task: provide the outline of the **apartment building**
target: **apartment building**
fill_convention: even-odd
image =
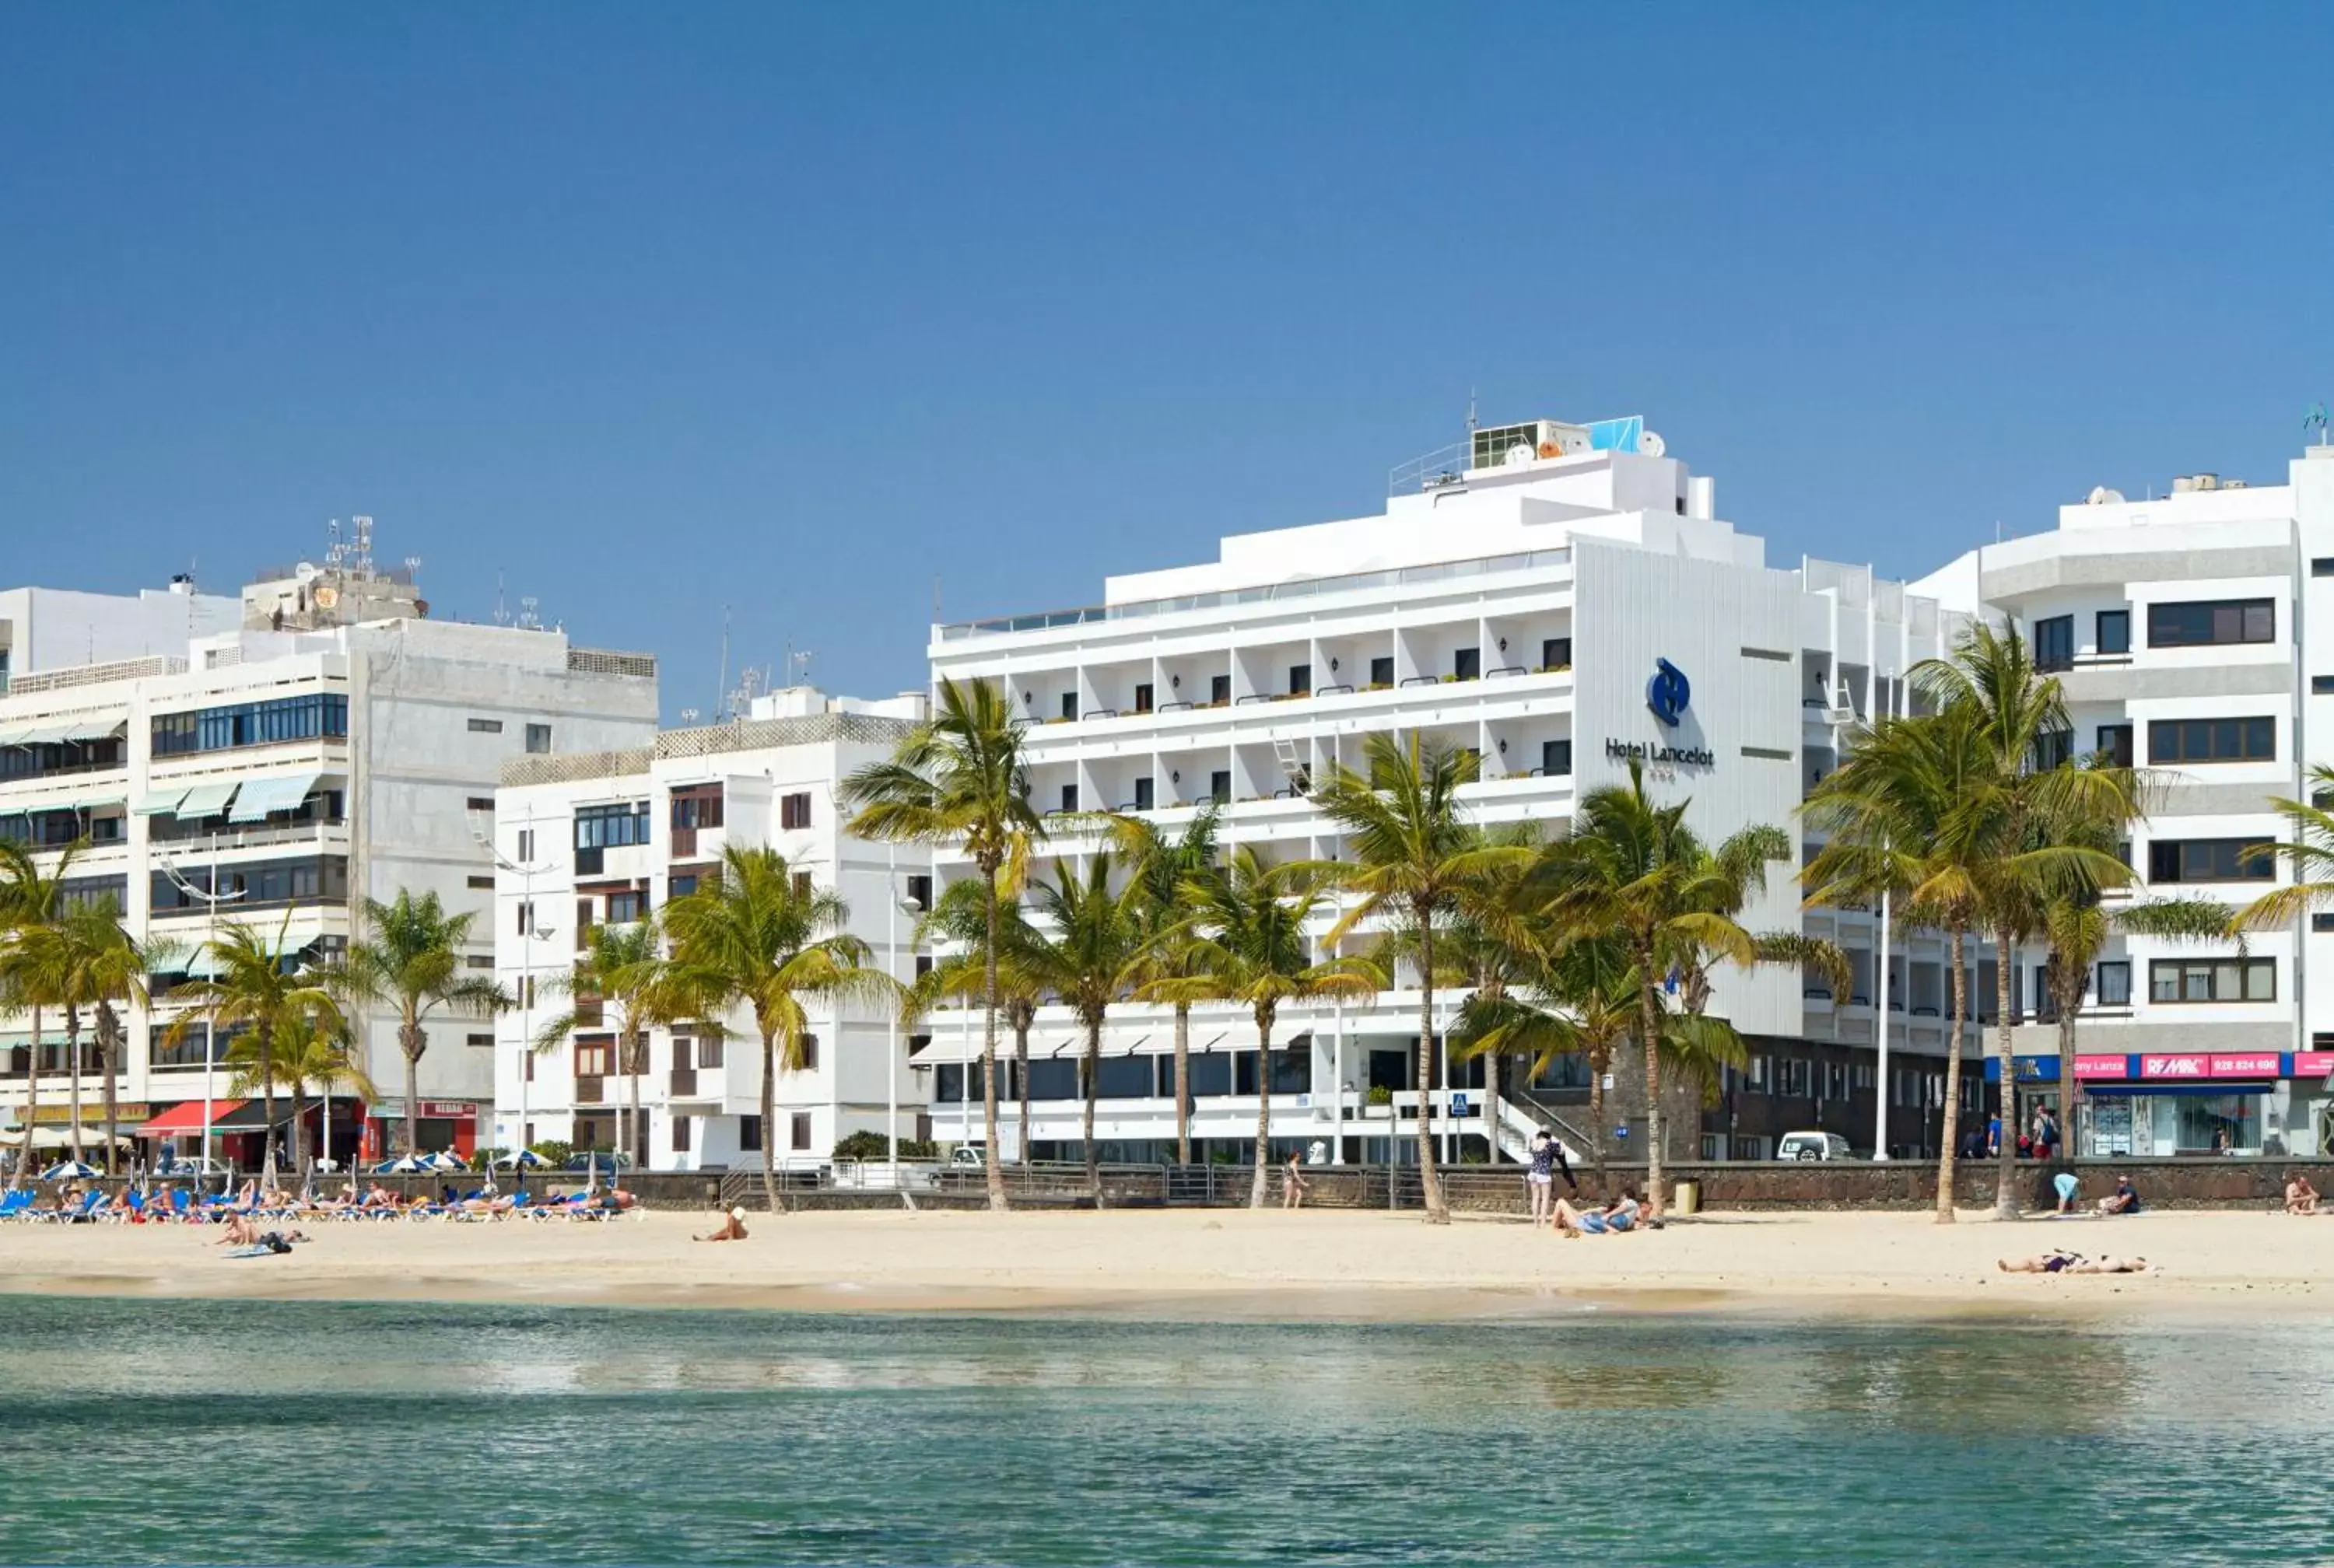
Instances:
[[[1751,822],[1781,826],[1796,846],[1746,919],[1759,929],[1801,927],[1797,868],[1810,851],[1794,813],[1808,788],[1833,766],[1845,726],[1902,700],[1905,670],[1946,645],[1958,620],[1868,569],[1816,561],[1770,566],[1763,542],[1718,518],[1713,480],[1693,474],[1637,419],[1579,426],[1545,420],[1471,431],[1466,443],[1394,471],[1382,515],[1225,538],[1214,562],[1109,579],[1100,605],[937,626],[929,649],[933,677],[999,682],[1028,722],[1033,796],[1049,812],[1114,809],[1178,831],[1204,802],[1220,806],[1224,838],[1276,861],[1337,857],[1345,848],[1307,794],[1332,763],[1356,764],[1368,734],[1415,734],[1477,753],[1482,774],[1463,794],[1480,822],[1532,822],[1560,835],[1583,792],[1624,781],[1634,758],[1659,798],[1691,797],[1694,826],[1713,841]],[[1805,928],[1848,948],[1857,978],[1845,996],[1795,970],[1723,974],[1715,1007],[1758,1041],[1779,1082],[1729,1079],[1729,1100],[1702,1121],[1674,1116],[1675,1153],[1762,1157],[1780,1105],[1801,1125],[1852,1125],[1868,1148],[1883,1096],[1892,1101],[1890,1143],[1918,1150],[1934,1135],[1946,1041],[1943,944],[1917,938],[1895,952],[1884,996],[1872,913],[1843,909],[1805,918]],[[1369,1005],[1286,1007],[1268,1066],[1241,1009],[1202,1006],[1193,1016],[1194,1137],[1205,1153],[1239,1159],[1251,1149],[1260,1071],[1270,1074],[1274,1144],[1343,1161],[1407,1158],[1394,1133],[1415,1126],[1419,995],[1409,978]],[[1131,1002],[1116,1009],[1104,1040],[1097,1134],[1114,1158],[1159,1159],[1174,1142],[1169,1013]],[[1453,1156],[1519,1151],[1540,1112],[1583,1121],[1587,1086],[1571,1063],[1545,1082],[1488,1096],[1480,1063],[1441,1068],[1432,1122]],[[1046,1007],[1032,1037],[1032,1126],[1003,1128],[1006,1152],[1066,1153],[1078,1136],[1080,1029],[1063,1009]],[[980,1020],[962,1008],[938,1016],[918,1056],[942,1138],[979,1140]],[[1608,1100],[1614,1148],[1643,1149],[1627,1068]],[[1064,820],[1047,851],[1075,861],[1101,846]],[[971,870],[945,851],[936,866],[944,883]],[[1885,1034],[1896,1055],[1885,1081],[1875,1053]],[[1442,993],[1438,1037],[1460,997]]]
[[[325,562],[266,572],[236,601],[178,592],[113,601],[35,590],[0,595],[0,607],[33,603],[32,639],[14,621],[15,663],[0,706],[0,833],[32,847],[52,871],[68,843],[86,841],[65,887],[68,899],[114,899],[132,936],[171,949],[149,979],[158,1004],[131,1010],[120,1093],[126,1123],[188,1154],[207,1138],[223,1153],[246,1153],[265,1119],[263,1108],[229,1101],[217,1043],[199,1024],[174,1044],[163,1033],[183,1005],[167,1000],[171,986],[208,971],[202,943],[216,927],[236,921],[259,927],[290,960],[332,956],[352,938],[361,900],[429,892],[479,919],[468,965],[492,972],[494,873],[484,834],[501,765],[510,757],[645,743],[656,729],[657,689],[652,659],[574,647],[561,632],[431,621],[407,570],[377,570],[359,553],[336,550]],[[420,1075],[424,1146],[471,1149],[493,1087],[491,1023],[433,1016]],[[367,1072],[386,1097],[369,1105],[343,1097],[317,1122],[342,1159],[402,1136],[403,1073],[393,1017],[375,1014],[358,1020]],[[0,1019],[0,1111],[21,1126],[34,1052],[42,1061],[37,1122],[69,1119],[72,1072],[62,1020],[50,1010],[35,1041],[28,1015]],[[81,1065],[84,1124],[95,1124],[98,1061],[85,1028]],[[64,604],[113,634],[45,636]],[[89,647],[158,650],[91,661],[78,656]]]
[[[902,1139],[930,1135],[920,1078],[907,1067],[911,1047],[891,1011],[855,1005],[816,1008],[803,1071],[783,1073],[775,1088],[776,1126],[762,1126],[763,1063],[750,1014],[742,1009],[713,1027],[654,1030],[644,1063],[621,1060],[618,1025],[603,1004],[550,982],[571,970],[598,927],[638,921],[697,887],[732,846],[775,848],[797,877],[840,894],[850,908],[849,930],[870,947],[870,962],[905,985],[916,976],[913,936],[932,895],[930,853],[913,846],[869,843],[846,832],[836,791],[850,771],[886,758],[926,708],[922,693],[866,702],[796,688],[761,697],[738,722],[668,731],[631,746],[591,755],[516,756],[506,765],[496,806],[497,979],[522,1005],[497,1024],[496,1143],[564,1140],[579,1148],[619,1148],[620,1107],[642,1108],[630,1152],[641,1166],[665,1170],[759,1166],[767,1139],[781,1167],[815,1168],[851,1132],[894,1128]],[[578,1027],[542,1048],[542,1025],[572,1012]]]
[[[2285,484],[2254,486],[2205,473],[2175,478],[2165,494],[2136,500],[2104,487],[2059,510],[2055,529],[1971,551],[1914,585],[1949,605],[2014,621],[2066,691],[2071,730],[2053,744],[2071,755],[2102,752],[2148,769],[2162,787],[2129,847],[2139,887],[2110,899],[2111,909],[2140,896],[2204,896],[2238,906],[2291,879],[2289,868],[2259,848],[2288,836],[2271,802],[2323,795],[2309,770],[2334,761],[2334,447],[2319,444],[2291,462]],[[2319,913],[2293,928],[2254,933],[2246,943],[2198,947],[2117,933],[2093,970],[2072,1064],[2063,1063],[2039,948],[2020,950],[2013,979],[2018,1077],[2034,1096],[2078,1088],[2077,1148],[2084,1152],[2162,1154],[2233,1150],[2317,1154],[2334,1147],[2334,996],[2310,982],[2334,972],[2334,915]]]
[[[180,655],[191,639],[234,630],[241,621],[241,603],[236,596],[197,593],[191,577],[175,577],[168,588],[120,595],[34,587],[0,589],[0,695],[7,692],[12,673],[111,663],[155,656]]]

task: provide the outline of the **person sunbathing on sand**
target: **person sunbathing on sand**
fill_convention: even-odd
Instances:
[[[228,1214],[222,1226],[222,1233],[213,1245],[225,1246],[254,1246],[259,1238],[256,1222],[249,1215],[237,1212]]]
[[[2004,1259],[1998,1260],[1998,1269],[2010,1273],[2060,1273],[2091,1275],[2143,1274],[2155,1271],[2144,1257],[2126,1258],[2105,1254],[2094,1261],[2080,1255],[2059,1250],[2014,1261]]]
[[[747,1239],[748,1234],[744,1222],[745,1210],[741,1206],[729,1210],[723,1219],[723,1224],[711,1234],[694,1236],[694,1240],[707,1242],[723,1242]]]
[[[2305,1176],[2297,1173],[2285,1188],[2285,1213],[2291,1215],[2314,1215],[2318,1213],[2319,1196]]]
[[[1556,1232],[1568,1239],[1582,1236],[1625,1233],[1634,1228],[1641,1207],[1632,1192],[1625,1189],[1620,1198],[1608,1207],[1580,1209],[1565,1198],[1554,1198],[1550,1212],[1550,1222]]]

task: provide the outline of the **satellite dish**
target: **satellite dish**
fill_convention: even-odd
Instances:
[[[334,608],[339,597],[338,590],[329,584],[316,588],[312,600],[319,610],[329,611]]]
[[[1533,446],[1526,442],[1518,442],[1508,448],[1502,458],[1502,467],[1519,467],[1526,465],[1535,460],[1536,453]]]
[[[1640,454],[1654,457],[1663,457],[1666,451],[1665,442],[1660,435],[1652,431],[1644,431],[1639,436],[1637,449]]]
[[[313,580],[317,574],[317,569],[313,563],[304,561],[295,565],[294,576],[297,581],[304,583]]]
[[[2087,498],[2087,504],[2094,505],[2122,504],[2127,498],[2118,491],[2102,486],[2094,487]]]

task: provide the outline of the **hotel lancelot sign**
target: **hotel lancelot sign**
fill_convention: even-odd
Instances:
[[[1707,747],[1666,746],[1657,738],[1642,744],[1607,736],[1605,745],[1606,757],[1618,762],[1635,761],[1647,765],[1656,777],[1673,776],[1676,766],[1712,768],[1716,758]],[[1665,727],[1676,728],[1691,699],[1691,685],[1686,675],[1664,657],[1655,659],[1656,671],[1648,682],[1645,694],[1646,709]]]

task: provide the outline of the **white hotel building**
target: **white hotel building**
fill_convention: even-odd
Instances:
[[[498,877],[494,926],[499,983],[521,1005],[496,1024],[496,1144],[559,1140],[582,1148],[620,1148],[619,1107],[642,1111],[632,1152],[641,1164],[662,1170],[759,1166],[766,1136],[781,1168],[824,1166],[839,1139],[894,1125],[902,1139],[929,1135],[921,1078],[909,1068],[910,1044],[887,1009],[814,1005],[808,1061],[775,1084],[776,1128],[761,1126],[763,1064],[749,1011],[739,1009],[718,1031],[656,1029],[649,1038],[644,1073],[626,1074],[619,1053],[622,1016],[546,982],[572,967],[599,926],[640,920],[695,887],[731,847],[776,849],[797,876],[840,893],[850,908],[849,931],[870,948],[869,963],[909,985],[917,974],[912,938],[932,892],[930,852],[915,846],[871,843],[845,833],[835,794],[849,772],[887,758],[926,707],[922,693],[868,702],[795,688],[761,697],[738,722],[668,731],[602,754],[515,757],[505,766],[495,829]],[[545,1023],[572,1011],[579,1025],[546,1051],[534,1048]]]
[[[1383,515],[1224,538],[1215,562],[1109,579],[1102,605],[936,627],[930,650],[933,677],[999,681],[1027,720],[1034,798],[1046,810],[1117,809],[1178,831],[1203,801],[1221,803],[1223,837],[1275,861],[1334,858],[1341,842],[1304,791],[1333,762],[1357,764],[1365,735],[1414,732],[1480,753],[1482,778],[1463,792],[1479,822],[1535,821],[1559,835],[1582,792],[1625,780],[1630,746],[1675,751],[1647,772],[1656,795],[1692,797],[1695,827],[1712,841],[1751,822],[1781,826],[1796,845],[1746,920],[1757,929],[1799,927],[1798,807],[1810,782],[1832,766],[1841,727],[1891,700],[1909,666],[1939,651],[1955,629],[1934,599],[1827,561],[1770,565],[1763,543],[1718,518],[1713,487],[1626,419],[1587,428],[1542,422],[1474,431],[1471,446],[1398,472]],[[1942,944],[1918,936],[1896,948],[1884,1014],[1869,913],[1825,911],[1804,924],[1851,950],[1857,977],[1845,996],[1792,969],[1725,974],[1716,1006],[1756,1042],[1754,1064],[1702,1130],[1678,1129],[1673,1153],[1760,1158],[1778,1126],[1836,1126],[1868,1148],[1880,1087],[1871,1053],[1881,1018],[1890,1021],[1892,1143],[1915,1150],[1931,1136],[1946,1042]],[[1280,1022],[1272,1071],[1275,1141],[1341,1161],[1385,1159],[1391,1115],[1412,1116],[1417,996],[1405,988],[1367,1005],[1289,1007]],[[1098,1134],[1114,1158],[1155,1159],[1173,1146],[1171,1011],[1132,1002],[1114,1009],[1104,1043]],[[1253,1145],[1258,1041],[1243,1009],[1200,1007],[1192,1022],[1195,1139],[1236,1159]],[[1454,1067],[1435,1121],[1454,1150],[1520,1149],[1534,1111],[1585,1121],[1585,1084],[1571,1077],[1515,1091],[1534,1105],[1487,1104],[1478,1063]],[[1047,1007],[1031,1039],[1036,1152],[1065,1151],[1078,1135],[1080,1029],[1064,1009]],[[978,1013],[959,1009],[935,1018],[916,1065],[928,1073],[939,1137],[979,1140]],[[1665,665],[1684,676],[1691,695],[1671,726],[1649,711],[1649,680]],[[1625,1077],[1608,1103],[1619,1150],[1638,1120]],[[1095,838],[1065,832],[1050,846],[1058,856],[1091,853]],[[1746,1093],[1772,1100],[1771,1120],[1741,1121]],[[942,880],[971,874],[968,863],[943,852]],[[1009,1154],[1021,1137],[1009,1111],[1001,1134]]]
[[[134,938],[169,941],[179,957],[150,979],[158,995],[207,966],[199,950],[213,920],[249,922],[294,956],[325,957],[348,943],[361,899],[436,892],[448,908],[478,914],[469,966],[491,971],[493,873],[483,833],[502,763],[512,755],[647,743],[657,723],[654,661],[573,647],[561,632],[430,621],[407,572],[341,559],[265,574],[238,600],[176,590],[129,599],[28,589],[0,593],[0,647],[9,649],[8,684],[0,697],[0,834],[29,846],[51,873],[64,845],[88,840],[65,890],[70,899],[115,899]],[[150,1122],[188,1155],[201,1142],[206,1099],[226,1152],[246,1151],[262,1121],[259,1107],[230,1106],[202,1027],[174,1046],[161,1037],[177,1007],[130,1010],[119,1092],[126,1129]],[[424,1145],[471,1149],[493,1090],[491,1023],[433,1016],[420,1075]],[[64,1122],[72,1095],[63,1020],[50,1009],[36,1043],[28,1015],[0,1016],[0,1121],[22,1125],[34,1051],[43,1058],[36,1124]],[[364,1113],[352,1099],[334,1103],[333,1147],[344,1159],[358,1139],[401,1131],[403,1066],[390,1015],[361,1019],[366,1068],[385,1096]],[[102,1121],[97,1055],[84,1020],[81,1096],[85,1128]]]
[[[1972,551],[1914,586],[1953,607],[2012,618],[2067,692],[2075,753],[2113,752],[2160,774],[2162,796],[2133,835],[2130,862],[2144,882],[2138,896],[2198,895],[2240,905],[2291,877],[2281,861],[2244,851],[2287,836],[2271,800],[2310,796],[2309,768],[2334,762],[2334,447],[2318,445],[2292,462],[2286,484],[2251,486],[2203,474],[2174,480],[2168,495],[2136,500],[2105,489],[2060,510],[2056,529]],[[2075,1063],[2089,1150],[2157,1155],[2210,1150],[2217,1131],[2236,1150],[2320,1153],[2334,1147],[2328,1087],[2334,1068],[2334,913],[2317,913],[2297,928],[2254,934],[2242,952],[2117,936],[2095,970]],[[2056,1025],[2038,1021],[2018,1029],[2021,1076],[2051,1092],[2061,1079]],[[2020,953],[2014,986],[2024,1017],[2048,1012],[2039,948]]]

